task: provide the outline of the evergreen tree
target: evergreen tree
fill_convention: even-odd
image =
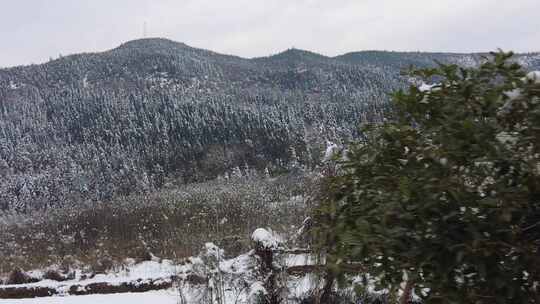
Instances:
[[[380,287],[390,288],[389,295],[394,296],[403,281],[407,281],[405,294],[409,295],[412,288],[428,303],[540,303],[538,285],[540,274],[540,72],[525,73],[518,64],[509,62],[511,54],[497,53],[478,68],[460,68],[455,65],[445,65],[413,72],[411,76],[432,84],[395,93],[393,100],[394,113],[389,122],[365,127],[365,140],[350,146],[337,176],[328,178],[328,194],[319,211],[318,237],[332,267],[339,274],[349,263],[360,263]]]

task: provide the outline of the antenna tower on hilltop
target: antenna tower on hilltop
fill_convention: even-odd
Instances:
[[[146,38],[147,36],[147,23],[148,22],[144,21],[143,26],[143,38]]]

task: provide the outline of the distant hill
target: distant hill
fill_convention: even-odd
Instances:
[[[45,208],[70,202],[108,200],[114,196],[147,191],[161,187],[166,180],[186,182],[208,179],[220,175],[241,174],[268,169],[271,174],[286,170],[317,166],[327,141],[338,142],[356,138],[358,134],[357,127],[361,122],[380,121],[388,107],[389,92],[408,85],[407,79],[399,75],[401,70],[411,65],[422,67],[433,65],[436,61],[469,66],[479,64],[483,54],[466,54],[368,51],[328,57],[307,51],[291,49],[272,56],[250,59],[221,54],[165,39],[152,38],[129,41],[107,52],[70,55],[43,64],[0,69],[0,209]],[[540,69],[540,53],[516,55],[516,60],[527,69]]]

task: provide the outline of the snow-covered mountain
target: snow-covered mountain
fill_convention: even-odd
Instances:
[[[399,71],[411,65],[423,67],[433,65],[435,61],[469,66],[479,64],[483,54],[415,53],[372,51],[350,53],[335,57],[328,57],[307,51],[292,49],[267,57],[249,59],[220,54],[164,39],[142,39],[128,42],[107,52],[70,55],[39,65],[21,66],[0,70],[0,209],[20,209],[58,205],[68,200],[107,200],[116,195],[125,195],[146,189],[161,187],[166,177],[178,178],[186,182],[203,180],[249,168],[272,173],[298,166],[314,167],[319,164],[327,141],[337,142],[357,137],[359,123],[381,120],[388,106],[389,93],[408,84]],[[515,59],[527,69],[540,69],[540,54],[518,54]]]

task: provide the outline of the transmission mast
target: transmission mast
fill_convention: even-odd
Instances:
[[[147,23],[148,22],[144,21],[143,26],[143,38],[146,38],[147,36]]]

